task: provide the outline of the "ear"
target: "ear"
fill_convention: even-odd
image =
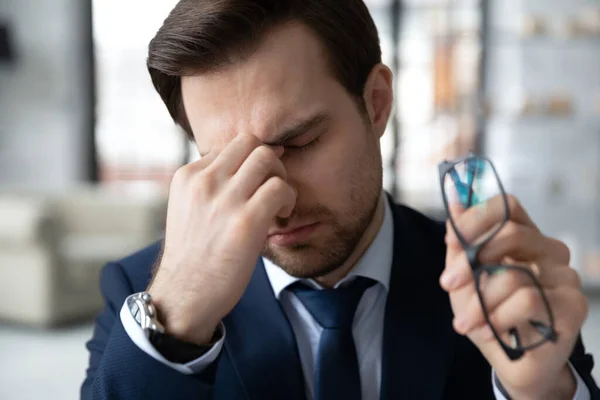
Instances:
[[[363,93],[363,97],[370,121],[378,137],[382,136],[386,128],[389,117],[391,113],[393,101],[393,94],[392,73],[390,69],[383,64],[377,64],[371,71],[367,79]]]

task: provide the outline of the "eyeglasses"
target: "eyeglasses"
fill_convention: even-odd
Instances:
[[[486,320],[499,344],[511,360],[516,360],[522,357],[525,352],[540,346],[547,341],[556,342],[558,335],[554,327],[554,317],[547,298],[532,268],[524,266],[499,264],[483,265],[479,262],[479,254],[482,248],[496,236],[510,219],[510,215],[507,196],[494,166],[489,159],[471,153],[467,157],[454,161],[443,161],[438,165],[441,190],[444,204],[451,225],[460,243],[466,254],[473,273],[475,288]],[[535,303],[543,305],[532,315],[523,315],[523,322],[507,329],[494,326],[490,317],[510,297],[520,287],[527,287],[537,298]],[[485,213],[487,205],[499,203],[504,210],[502,220],[477,238],[467,238],[456,224],[458,212],[472,207],[480,213]]]

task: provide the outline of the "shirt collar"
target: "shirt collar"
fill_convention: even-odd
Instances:
[[[393,221],[391,209],[386,193],[382,192],[384,200],[384,217],[383,222],[377,235],[371,244],[349,273],[339,282],[334,286],[337,287],[345,282],[353,279],[358,276],[370,278],[380,283],[389,291],[389,283],[391,271],[393,254]],[[269,279],[276,298],[278,299],[282,291],[292,284],[298,281],[303,281],[316,288],[323,289],[314,279],[304,279],[291,276],[271,261],[263,257],[263,261],[267,275]]]

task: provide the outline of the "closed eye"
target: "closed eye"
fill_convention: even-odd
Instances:
[[[316,137],[316,138],[309,142],[305,144],[299,146],[291,145],[284,146],[288,149],[296,151],[306,151],[312,148],[317,144],[318,144],[322,136],[323,135],[320,135]]]

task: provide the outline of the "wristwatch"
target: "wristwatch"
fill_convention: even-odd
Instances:
[[[147,292],[141,292],[129,296],[126,301],[129,310],[134,319],[141,328],[148,339],[155,349],[169,361],[182,364],[192,361],[202,356],[212,348],[212,345],[207,346],[203,346],[181,340],[166,333],[164,326],[160,322],[157,315],[156,309],[152,302],[152,296]],[[213,344],[220,339],[219,334],[220,330],[218,328],[213,337]]]

